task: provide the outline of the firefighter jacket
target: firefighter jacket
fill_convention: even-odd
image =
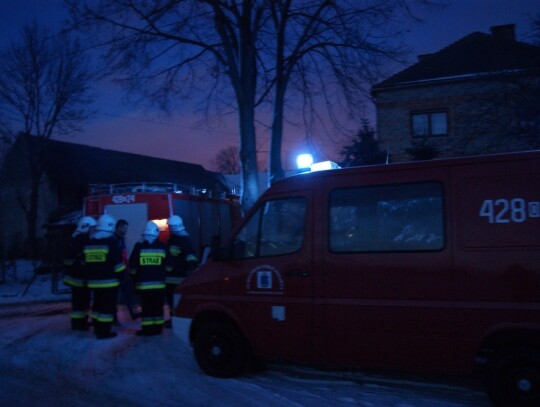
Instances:
[[[150,243],[146,240],[136,243],[129,260],[129,264],[132,276],[135,282],[135,288],[139,290],[164,289],[165,285],[166,265],[168,261],[166,247],[158,238],[154,242]]]
[[[195,267],[198,261],[194,249],[188,236],[184,236],[173,234],[170,235],[167,245],[167,250],[170,257],[170,262],[167,268],[166,284],[180,284],[183,280]]]
[[[120,278],[122,282],[125,280],[125,274],[129,274],[128,266],[129,266],[127,254],[127,249],[125,241],[125,238],[116,234],[113,234],[113,237],[115,240],[119,250],[120,250],[122,259],[122,263],[126,266],[125,271],[119,278]]]
[[[121,251],[122,257],[124,264],[128,265],[127,250],[125,239],[124,237],[113,233],[113,237],[117,243],[119,250]]]
[[[86,238],[82,246],[82,253],[83,271],[87,280],[89,288],[109,288],[119,286],[119,279],[122,273],[125,269],[125,265],[122,261],[122,254],[115,239],[111,237],[99,239],[93,238]]]
[[[82,234],[79,234],[73,237],[68,244],[63,261],[65,268],[65,272],[64,283],[69,286],[74,287],[86,287],[86,282],[83,274],[82,265],[82,247],[85,240],[89,238],[87,232]]]

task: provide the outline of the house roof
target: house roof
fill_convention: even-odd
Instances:
[[[515,41],[514,24],[491,27],[491,34],[477,32],[468,35],[435,53],[421,56],[418,62],[385,80],[373,86],[373,92],[386,88],[411,84],[420,82],[466,78],[472,76],[496,74],[502,73],[535,72],[540,75],[540,47],[521,42]]]
[[[214,189],[217,185],[222,190],[226,189],[220,175],[206,170],[200,165],[110,150],[53,140],[47,140],[32,138],[32,143],[48,143],[47,150],[46,172],[51,180],[58,185],[71,186],[88,186],[89,184],[143,182],[168,182],[185,186]],[[9,160],[5,164],[13,166],[13,160]]]

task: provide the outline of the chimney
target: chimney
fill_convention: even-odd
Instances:
[[[515,37],[515,24],[508,24],[495,26],[490,27],[490,30],[492,38],[497,41],[515,42],[516,38]]]

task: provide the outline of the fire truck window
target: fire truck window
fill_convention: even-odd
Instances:
[[[200,228],[201,234],[200,238],[201,246],[205,246],[210,245],[211,240],[212,236],[219,235],[219,215],[217,206],[213,203],[207,202],[199,202],[200,220]]]
[[[386,185],[334,190],[330,197],[329,239],[331,251],[338,252],[416,251],[435,251],[444,248],[442,188],[439,183],[423,183],[417,184]]]
[[[232,226],[231,215],[231,211],[228,205],[224,204],[219,204],[219,219],[220,219],[219,223],[220,227],[219,234],[223,240],[231,230]]]

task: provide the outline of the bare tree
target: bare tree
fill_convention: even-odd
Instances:
[[[365,119],[364,111],[368,97],[370,87],[381,75],[381,63],[395,61],[403,54],[403,45],[393,39],[398,38],[400,27],[393,22],[397,16],[412,17],[411,2],[403,0],[391,1],[304,1],[283,0],[269,2],[275,36],[274,44],[268,46],[274,59],[272,68],[273,106],[269,170],[269,181],[283,177],[281,162],[281,149],[285,111],[303,118],[303,126],[310,129],[316,121],[321,121],[321,110],[326,109],[328,119],[335,129],[344,130],[341,121],[344,116],[357,117],[361,120]],[[417,5],[436,6],[437,2],[419,1]]]
[[[75,27],[83,28],[92,34],[92,38],[101,39],[108,47],[105,57],[110,72],[120,73],[130,88],[143,93],[146,98],[157,103],[161,108],[168,109],[179,99],[195,94],[206,94],[208,106],[237,111],[240,140],[240,152],[242,179],[242,205],[250,207],[258,197],[255,115],[259,70],[257,59],[257,42],[259,33],[265,22],[266,1],[158,0],[105,0],[98,3],[91,1],[65,0],[71,11]]]
[[[224,174],[236,174],[240,172],[239,153],[238,148],[234,146],[230,146],[219,151],[216,156],[213,163],[213,169]]]
[[[535,14],[530,20],[530,32],[531,30],[530,36],[532,39],[534,44],[538,46],[540,46],[540,14]]]
[[[27,159],[31,182],[30,190],[20,189],[18,200],[27,217],[27,233],[32,254],[36,253],[36,232],[40,186],[43,178],[47,153],[47,141],[55,134],[65,134],[79,129],[80,124],[86,118],[85,107],[92,101],[88,95],[91,74],[79,43],[64,34],[53,35],[45,29],[41,29],[34,23],[23,29],[20,41],[11,45],[0,57],[0,117],[2,140],[9,146],[13,146],[18,138],[22,139],[23,152]]]
[[[390,45],[398,30],[390,30],[397,12],[409,13],[409,5],[434,3],[428,0],[271,0],[113,0],[93,1],[65,0],[72,12],[74,26],[83,27],[107,46],[106,59],[111,72],[124,75],[121,79],[161,107],[168,109],[175,103],[196,93],[206,95],[204,112],[225,110],[237,112],[240,140],[240,155],[242,178],[242,202],[244,207],[250,207],[258,196],[255,122],[266,102],[271,101],[273,108],[271,123],[271,178],[281,178],[281,145],[286,108],[291,107],[291,117],[304,115],[308,121],[318,118],[316,105],[322,101],[334,119],[334,124],[339,124],[335,114],[339,100],[357,112],[361,95],[366,96],[366,85],[375,78],[381,57],[394,58],[398,49]],[[299,104],[286,104],[290,83],[301,97]]]

